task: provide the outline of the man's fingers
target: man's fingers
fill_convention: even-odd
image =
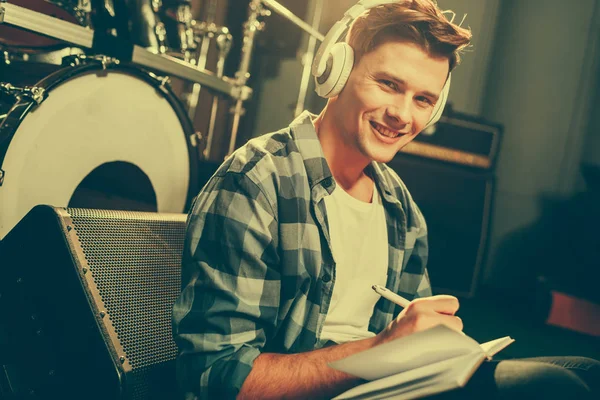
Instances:
[[[459,302],[457,298],[453,296],[447,295],[437,295],[432,297],[421,298],[414,300],[411,304],[412,307],[420,311],[424,311],[427,309],[437,312],[437,313],[453,315],[458,311],[459,307]]]
[[[412,330],[413,332],[425,330],[441,324],[443,324],[457,331],[462,331],[463,325],[462,319],[456,316],[429,311],[425,313],[416,313],[410,316],[407,320],[412,326]]]
[[[450,315],[442,315],[441,318],[440,322],[444,324],[452,329],[462,332],[463,328],[463,323],[461,318],[456,316]]]

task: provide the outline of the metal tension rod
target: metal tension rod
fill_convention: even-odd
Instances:
[[[198,83],[239,100],[246,100],[252,95],[252,89],[246,86],[240,86],[232,79],[226,77],[222,78],[217,77],[209,71],[199,70],[179,59],[165,55],[155,54],[137,45],[133,45],[132,62],[145,67],[192,82]],[[93,30],[15,5],[0,1],[0,23],[11,25],[48,36],[87,49],[92,49],[94,34]]]
[[[263,4],[272,10],[279,14],[293,23],[303,30],[308,33],[322,42],[324,40],[324,36],[319,31],[315,29],[309,24],[305,22],[300,18],[298,17],[288,9],[276,1],[274,0],[261,0]]]

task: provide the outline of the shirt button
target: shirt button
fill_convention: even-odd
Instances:
[[[332,186],[332,182],[333,183],[331,178],[327,178],[323,180],[323,186],[326,188],[328,188]]]
[[[322,278],[321,278],[323,282],[327,283],[331,281],[331,277],[328,273],[324,273],[326,274],[323,274]]]

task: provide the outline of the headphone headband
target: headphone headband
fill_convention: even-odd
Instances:
[[[327,57],[323,57],[330,54],[332,46],[338,42],[354,20],[364,12],[369,9],[385,4],[389,4],[399,2],[399,0],[360,0],[359,2],[346,11],[342,19],[336,22],[334,25],[329,31],[321,44],[316,54],[313,62],[312,71],[313,76],[317,77],[323,75],[326,69]]]

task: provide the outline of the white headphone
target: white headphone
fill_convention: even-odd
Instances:
[[[319,96],[329,98],[337,96],[342,90],[348,79],[354,64],[354,52],[351,46],[344,42],[338,42],[353,21],[364,12],[369,9],[385,4],[391,4],[399,1],[381,0],[361,0],[346,12],[341,20],[337,21],[329,31],[320,46],[315,56],[312,67],[312,74],[315,78],[316,91]],[[429,121],[424,129],[436,123],[441,116],[448,97],[450,86],[451,74],[449,74],[438,100],[433,110]]]

